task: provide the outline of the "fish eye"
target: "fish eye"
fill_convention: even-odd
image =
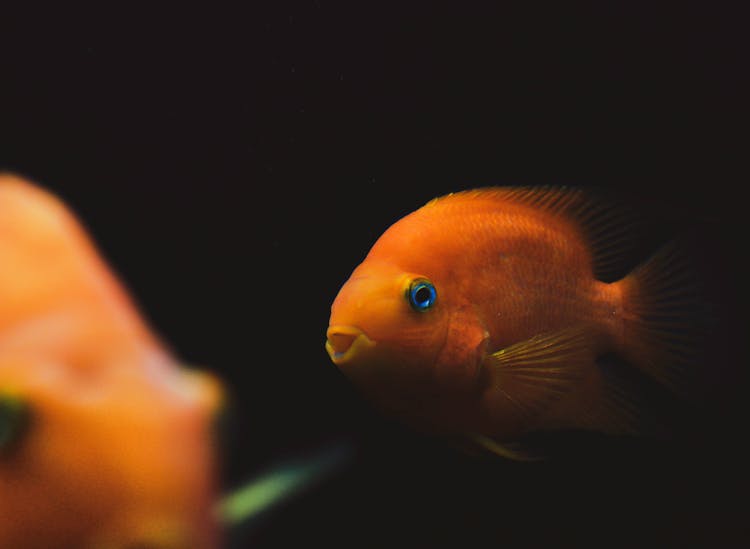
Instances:
[[[433,306],[436,300],[437,294],[435,287],[431,282],[425,279],[416,279],[410,283],[407,293],[407,298],[412,308],[419,312],[424,312]]]

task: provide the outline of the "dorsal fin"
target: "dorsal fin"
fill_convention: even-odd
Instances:
[[[490,187],[456,192],[431,200],[428,205],[445,204],[451,201],[465,199],[486,199],[526,206],[567,221],[587,242],[592,255],[594,273],[597,278],[609,282],[626,274],[622,271],[623,263],[629,258],[631,249],[634,245],[633,230],[636,225],[635,219],[627,213],[627,209],[611,200],[595,196],[593,192],[575,188],[548,186],[532,186],[528,187]]]

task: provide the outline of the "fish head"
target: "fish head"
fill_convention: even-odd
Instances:
[[[217,379],[208,373],[178,368],[164,353],[147,350],[139,361],[143,368],[134,368],[132,360],[108,364],[106,368],[83,371],[50,359],[44,362],[35,357],[0,357],[0,373],[14,400],[23,402],[27,420],[17,432],[15,440],[0,453],[0,484],[15,487],[9,495],[0,497],[0,547],[20,547],[28,539],[35,546],[96,547],[159,547],[174,549],[190,547],[215,547],[219,529],[213,515],[217,480],[213,429],[221,404],[221,387]]]
[[[387,262],[365,261],[353,273],[340,290],[332,305],[325,348],[334,364],[358,386],[382,402],[391,399],[404,399],[405,393],[418,393],[430,384],[434,375],[434,365],[445,343],[450,307],[441,301],[441,284],[422,272],[407,271]]]

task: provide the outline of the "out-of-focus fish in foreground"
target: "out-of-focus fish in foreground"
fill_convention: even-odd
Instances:
[[[535,431],[555,429],[582,429],[610,433],[639,432],[638,395],[627,391],[617,377],[606,376],[595,360],[604,353],[618,353],[643,372],[669,388],[682,390],[685,363],[690,354],[690,326],[677,312],[693,299],[676,253],[663,251],[619,281],[604,283],[594,275],[619,254],[617,233],[622,240],[624,227],[576,190],[491,188],[457,193],[433,200],[388,228],[341,289],[332,305],[326,347],[333,362],[381,408],[424,430],[451,435],[469,434],[486,448],[509,457],[524,457],[503,444]]]
[[[0,174],[0,548],[111,548],[140,547],[192,549],[218,547],[220,535],[211,511],[215,502],[215,450],[212,437],[212,418],[221,400],[221,385],[210,375],[181,369],[139,316],[130,299],[99,256],[87,235],[64,205],[51,194],[15,176]]]

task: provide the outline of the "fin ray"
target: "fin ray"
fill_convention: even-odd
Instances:
[[[613,280],[622,276],[622,268],[635,245],[633,236],[634,230],[638,225],[637,218],[626,208],[610,198],[598,199],[594,193],[589,193],[582,190],[563,186],[528,186],[526,187],[492,187],[462,191],[434,199],[429,204],[439,202],[448,197],[489,198],[530,207],[567,221],[572,228],[588,243],[592,259],[592,267],[596,277],[603,280]]]
[[[584,369],[594,360],[586,324],[555,332],[542,334],[512,345],[488,356],[482,365],[489,377],[490,389],[511,404],[511,411],[525,420],[535,420],[543,415],[544,411],[556,401],[573,391],[584,374]]]
[[[483,435],[477,434],[469,434],[468,438],[470,442],[485,451],[500,457],[514,461],[528,462],[532,462],[544,460],[545,456],[541,453],[535,452],[529,447],[519,442],[505,442],[501,443]]]
[[[620,343],[621,353],[643,372],[678,394],[688,396],[697,389],[700,359],[699,354],[709,326],[713,320],[707,304],[702,301],[703,291],[698,269],[692,264],[691,254],[678,240],[665,246],[647,261],[617,283],[622,289],[624,316],[624,332]]]

